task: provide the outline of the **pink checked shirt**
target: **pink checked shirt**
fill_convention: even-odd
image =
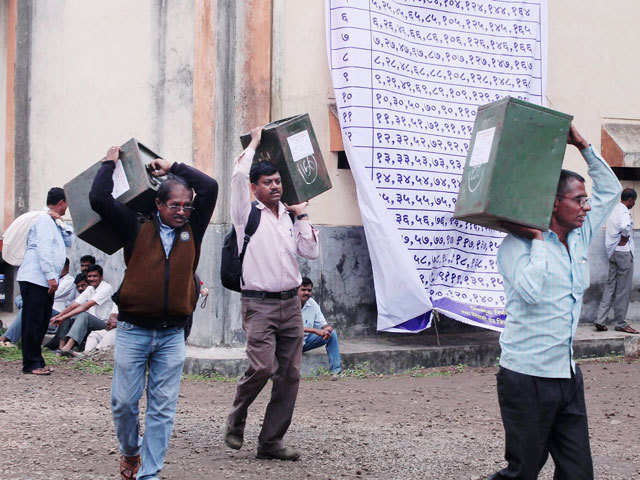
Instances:
[[[257,207],[261,209],[261,217],[259,226],[249,242],[243,263],[243,290],[253,290],[271,292],[278,292],[297,288],[302,281],[296,257],[296,253],[305,258],[314,259],[319,256],[318,232],[307,219],[299,220],[293,223],[283,204],[279,202],[279,209],[277,217],[258,200]],[[249,173],[255,151],[248,147],[240,156],[235,165],[231,180],[231,217],[237,236],[239,253],[242,247],[245,227],[251,208],[251,200],[249,182]]]

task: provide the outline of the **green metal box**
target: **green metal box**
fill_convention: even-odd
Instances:
[[[331,182],[308,114],[304,114],[276,121],[265,126],[260,143],[253,161],[268,160],[275,164],[280,172],[282,179],[283,191],[282,202],[291,205],[304,202],[332,188]],[[248,146],[251,139],[250,134],[244,134],[240,139],[244,149]]]
[[[506,97],[498,101],[479,107],[469,147],[454,214],[454,218],[498,230],[505,231],[500,225],[500,221],[507,221],[547,231],[549,227],[559,177],[562,166],[572,116],[510,97]]]
[[[159,156],[133,138],[121,146],[120,160],[116,165],[116,169],[113,174],[114,184],[113,197],[137,212],[147,214],[153,211],[155,194],[162,180],[152,176],[148,164]],[[118,236],[102,221],[100,216],[92,210],[89,201],[89,194],[94,178],[103,162],[99,161],[63,186],[65,193],[76,236],[108,254],[112,254],[120,249],[123,245]]]

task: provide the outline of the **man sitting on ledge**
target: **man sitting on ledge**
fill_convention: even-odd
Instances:
[[[322,346],[326,346],[331,374],[335,376],[341,372],[341,362],[337,336],[336,331],[327,322],[317,302],[311,297],[313,285],[312,281],[307,277],[303,277],[301,285],[298,289],[298,295],[301,301],[303,322],[304,326],[304,337],[303,352],[311,350]]]

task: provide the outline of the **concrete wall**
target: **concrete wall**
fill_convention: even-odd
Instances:
[[[6,129],[6,106],[7,84],[7,63],[2,59],[6,59],[7,53],[7,24],[8,20],[7,15],[8,14],[6,1],[0,4],[0,133],[0,198],[5,199],[5,166],[6,142],[6,137],[4,133]],[[0,226],[4,225],[4,208],[0,208]]]
[[[44,2],[33,2],[30,73],[29,153],[30,157],[29,202],[31,209],[43,206],[48,187],[63,184],[103,156],[110,145],[122,143],[133,136],[170,159],[191,162],[191,103],[193,50],[193,7],[191,2],[157,1],[130,2],[126,0],[100,1],[51,0]]]

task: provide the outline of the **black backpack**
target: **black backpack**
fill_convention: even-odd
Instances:
[[[257,208],[256,202],[252,202],[251,210],[245,227],[244,236],[244,240],[241,252],[238,255],[238,245],[235,227],[232,227],[230,231],[225,238],[221,253],[221,265],[220,274],[222,285],[228,289],[239,292],[241,291],[242,275],[242,263],[249,242],[251,237],[256,231],[260,222],[261,210]]]

